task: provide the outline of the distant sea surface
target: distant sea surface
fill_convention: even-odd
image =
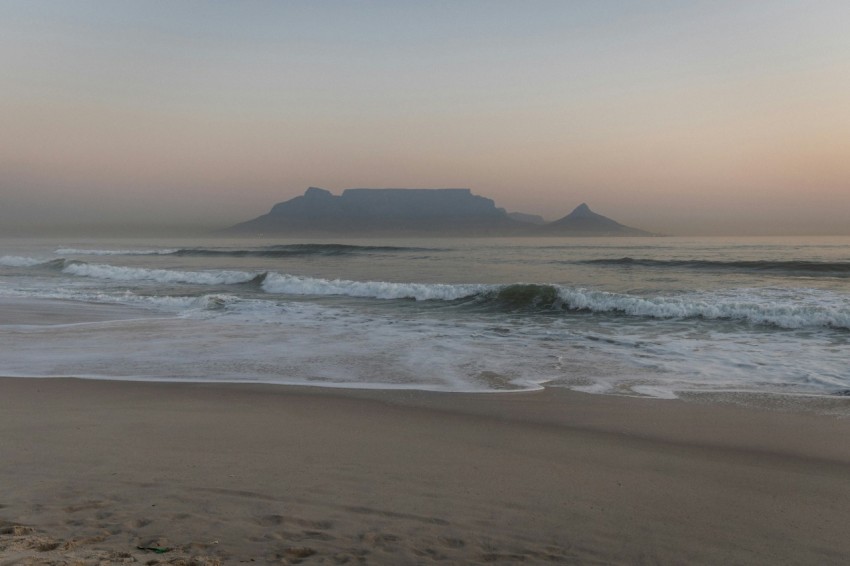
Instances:
[[[850,395],[850,238],[668,238],[636,238],[277,240],[233,239],[177,240],[0,240],[0,339],[0,376],[71,376],[107,379],[246,382],[467,392],[534,389],[546,385],[603,394],[675,397],[684,391],[765,392],[798,395]]]

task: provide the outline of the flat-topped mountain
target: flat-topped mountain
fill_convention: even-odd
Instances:
[[[462,188],[428,189],[369,189],[365,188],[347,189],[339,196],[320,188],[310,186],[303,195],[274,205],[269,213],[226,229],[224,233],[238,235],[365,235],[493,236],[548,235],[652,235],[646,232],[626,227],[603,216],[593,213],[584,204],[561,220],[546,224],[540,216],[518,213],[509,213],[495,205],[494,200],[472,194],[470,189]]]
[[[493,200],[472,194],[469,188],[430,189],[346,189],[339,197],[321,188],[310,187],[303,195],[275,205],[268,214],[232,227],[226,232],[237,234],[303,234],[307,235],[338,234],[368,235],[377,234],[438,235],[490,235],[519,233],[526,224],[509,218],[505,210],[496,207]]]

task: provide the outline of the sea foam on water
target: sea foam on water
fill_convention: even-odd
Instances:
[[[244,241],[196,245],[74,246],[0,251],[0,296],[12,301],[47,300],[55,313],[74,303],[94,312],[112,304],[132,309],[111,320],[111,312],[83,324],[4,324],[1,319],[2,351],[0,372],[9,375],[70,375],[114,379],[157,379],[247,381],[357,387],[413,388],[452,391],[498,391],[536,388],[546,384],[596,392],[671,397],[678,391],[760,391],[827,395],[850,388],[850,374],[846,362],[850,332],[850,292],[841,276],[841,248],[818,249],[831,269],[822,270],[798,257],[782,258],[777,246],[729,245],[724,253],[732,258],[713,269],[716,246],[677,245],[676,239],[661,239],[657,245],[590,240],[535,246],[526,241],[470,242],[457,240],[435,242],[299,243],[247,246]],[[809,269],[804,277],[792,270],[764,269],[757,255],[771,255],[770,264]],[[629,261],[618,260],[626,248],[651,257]],[[87,261],[87,256],[109,257],[108,263]]]

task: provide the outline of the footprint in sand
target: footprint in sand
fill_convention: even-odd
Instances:
[[[368,532],[358,536],[361,542],[368,545],[384,549],[391,547],[401,539],[397,536],[390,534],[375,532]]]
[[[283,550],[284,557],[291,559],[303,559],[311,556],[317,553],[315,550],[309,547],[288,547]]]
[[[418,556],[429,559],[435,561],[443,561],[449,559],[446,555],[433,548],[426,548],[422,549],[414,549],[413,552]]]
[[[266,515],[256,519],[257,524],[264,526],[278,526],[284,523],[284,517],[280,515]]]
[[[65,512],[70,513],[75,513],[80,511],[87,510],[99,509],[105,506],[105,503],[101,501],[90,501],[78,504],[66,506],[64,509]]]
[[[304,530],[301,536],[305,539],[315,540],[326,541],[334,540],[334,537],[325,532],[321,531],[313,530]]]
[[[127,524],[131,528],[142,528],[152,523],[152,520],[147,518],[137,518],[132,520]]]
[[[254,519],[259,525],[271,527],[285,525],[291,525],[299,527],[303,529],[307,529],[316,531],[329,530],[333,528],[333,522],[322,520],[316,521],[303,519],[295,517],[288,517],[275,514],[271,514]]]
[[[31,527],[19,525],[14,524],[6,522],[0,522],[0,534],[7,535],[17,536],[21,536],[34,533],[34,529]]]

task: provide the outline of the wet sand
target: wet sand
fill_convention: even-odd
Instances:
[[[358,391],[255,385],[189,384],[0,378],[0,564],[87,564],[110,563],[166,564],[313,563],[426,564],[430,563],[705,564],[841,564],[850,556],[850,418],[787,410],[768,410],[727,404],[609,397],[558,390],[509,394],[448,394],[396,391]],[[850,399],[835,399],[829,409],[846,413]]]

